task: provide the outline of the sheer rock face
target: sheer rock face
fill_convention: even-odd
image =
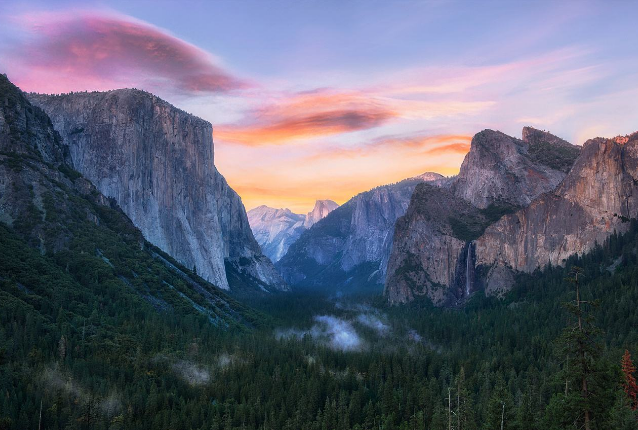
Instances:
[[[492,279],[491,273],[511,271],[531,272],[548,264],[561,265],[565,259],[574,254],[582,254],[592,249],[596,242],[601,243],[615,231],[621,233],[628,229],[629,219],[638,217],[638,132],[630,136],[612,139],[595,138],[586,142],[580,155],[570,172],[555,192],[542,196],[525,209],[504,217],[498,222],[488,228],[483,236],[476,241],[476,264],[488,268],[488,274],[485,284],[488,291],[501,292],[509,288],[513,279]]]
[[[579,148],[545,132],[527,127],[523,129],[523,139],[519,140],[496,131],[486,130],[479,133],[473,138],[471,148],[462,165],[459,175],[439,190],[429,187],[419,186],[415,192],[406,215],[397,221],[385,288],[386,296],[391,303],[404,303],[412,300],[417,296],[428,296],[436,305],[453,304],[463,299],[479,288],[486,287],[488,292],[496,294],[510,286],[513,279],[512,273],[501,268],[490,270],[496,264],[490,263],[486,282],[477,270],[477,265],[483,265],[483,254],[489,246],[500,247],[499,243],[487,244],[481,241],[485,231],[504,214],[526,207],[558,187],[579,153]],[[506,240],[511,232],[506,232],[498,240]]]
[[[116,90],[107,92],[79,93],[58,96],[30,95],[31,102],[39,106],[50,116],[54,126],[69,146],[73,166],[94,184],[105,195],[114,199],[148,240],[188,267],[195,267],[201,276],[223,289],[229,289],[225,262],[268,286],[280,289],[286,287],[270,262],[262,253],[252,235],[241,199],[228,185],[214,165],[212,130],[210,123],[188,114],[151,94],[136,90]]]
[[[289,248],[299,237],[304,231],[322,219],[340,205],[330,200],[317,200],[313,210],[306,215],[296,214],[287,209],[276,209],[263,205],[248,211],[248,218],[252,231],[264,254],[274,262],[278,261],[285,255]]]
[[[304,226],[306,229],[317,223],[319,221],[324,218],[331,212],[339,206],[337,203],[331,200],[317,200],[314,207],[312,211],[307,214],[304,222]]]
[[[404,214],[407,209],[414,187],[425,180],[418,178],[412,178],[390,185],[382,186],[357,195],[302,234],[277,265],[287,282],[313,287],[320,287],[329,282],[332,287],[354,288],[358,286],[374,284],[383,284],[393,239],[394,225],[397,219]],[[432,180],[440,181],[444,179],[441,175],[432,174]]]

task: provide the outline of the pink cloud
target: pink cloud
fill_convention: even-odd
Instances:
[[[206,93],[225,92],[247,86],[247,83],[233,76],[221,68],[210,54],[153,26],[121,15],[98,13],[67,14],[63,15],[50,13],[23,17],[17,21],[30,33],[30,37],[9,53],[8,72],[19,85],[28,91],[53,92],[63,92],[75,90],[102,90],[125,86],[136,86],[151,89],[161,88],[177,93]]]

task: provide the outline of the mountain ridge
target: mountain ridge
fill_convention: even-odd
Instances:
[[[293,213],[289,208],[279,209],[263,205],[254,208],[247,212],[249,224],[257,241],[266,255],[275,263],[283,257],[292,243],[296,241],[302,233],[339,206],[338,204],[331,200],[317,200],[313,209],[305,215]]]

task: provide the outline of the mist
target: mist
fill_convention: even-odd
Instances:
[[[278,339],[291,337],[302,338],[307,335],[311,337],[320,343],[334,350],[343,351],[357,351],[362,350],[364,346],[364,342],[350,321],[330,315],[320,315],[313,318],[315,322],[310,329],[306,330],[293,329],[277,330],[275,335]]]

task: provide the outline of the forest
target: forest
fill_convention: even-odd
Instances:
[[[452,309],[436,308],[425,300],[401,307],[387,306],[379,294],[346,295],[299,292],[243,297],[243,305],[219,291],[220,297],[233,309],[222,323],[196,306],[197,296],[175,294],[175,288],[186,291],[186,283],[154,258],[142,258],[124,241],[110,241],[105,234],[100,254],[82,252],[82,239],[64,255],[40,254],[9,227],[0,226],[0,429],[452,429],[602,429],[638,429],[635,370],[630,358],[638,356],[638,223],[633,221],[629,233],[614,236],[583,257],[573,257],[563,265],[518,278],[516,287],[501,300],[476,292],[465,305]],[[135,264],[137,273],[147,270],[142,284],[123,281],[121,264]],[[161,292],[167,306],[158,306],[140,289],[142,285]],[[171,282],[174,289],[157,286]]]

